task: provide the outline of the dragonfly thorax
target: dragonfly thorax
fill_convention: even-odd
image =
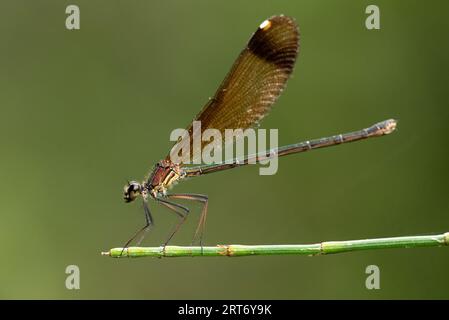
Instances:
[[[146,183],[145,188],[149,193],[152,197],[156,197],[165,196],[168,189],[177,183],[185,175],[179,165],[174,163],[169,160],[165,159],[158,162],[153,170]]]

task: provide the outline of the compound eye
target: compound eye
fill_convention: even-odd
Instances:
[[[126,202],[130,202],[136,199],[139,194],[140,194],[141,186],[136,182],[132,182],[127,185],[126,185],[124,189],[124,193],[123,197],[125,201]]]

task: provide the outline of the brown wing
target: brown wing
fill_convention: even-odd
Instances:
[[[209,128],[217,129],[224,135],[224,129],[245,129],[257,125],[262,118],[266,115],[282,91],[293,69],[299,49],[299,34],[298,27],[293,19],[285,16],[274,16],[264,21],[250,39],[246,47],[240,54],[226,77],[213,97],[208,102],[194,120],[201,121],[201,132]],[[193,144],[193,128],[191,123],[187,130],[190,136],[190,154],[194,155]],[[178,154],[184,144],[178,142],[172,149],[170,154]],[[208,142],[203,142],[202,147]],[[198,131],[195,135],[199,135]]]

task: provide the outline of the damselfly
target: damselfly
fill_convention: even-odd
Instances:
[[[272,17],[264,21],[252,36],[213,97],[208,102],[194,120],[201,122],[201,131],[212,128],[216,129],[223,133],[225,129],[248,128],[255,126],[268,112],[284,88],[289,77],[292,73],[299,49],[299,33],[298,26],[292,18],[280,15]],[[181,218],[165,242],[164,246],[170,241],[188,215],[189,208],[172,201],[181,199],[199,202],[202,206],[202,210],[193,240],[198,240],[201,246],[208,208],[208,196],[201,194],[183,194],[169,193],[168,189],[185,178],[193,177],[246,165],[256,159],[264,159],[296,153],[389,134],[396,128],[396,120],[390,119],[358,131],[298,143],[269,150],[230,161],[220,163],[189,166],[182,163],[174,163],[169,155],[164,159],[158,162],[149,177],[141,183],[134,181],[128,182],[124,188],[124,201],[130,202],[142,195],[146,224],[124,245],[124,249],[141,234],[137,244],[141,242],[145,233],[154,223],[147,201],[151,199],[173,211]],[[193,142],[195,133],[191,124],[187,129],[190,136],[189,143]],[[191,144],[190,149],[203,148],[204,144],[196,145]]]

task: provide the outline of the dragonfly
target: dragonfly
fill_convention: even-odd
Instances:
[[[239,55],[215,94],[205,105],[185,131],[191,138],[182,141],[189,141],[191,150],[204,147],[204,143],[193,145],[194,137],[208,129],[217,129],[223,134],[226,129],[244,129],[258,126],[282,92],[293,70],[300,48],[299,42],[300,36],[299,29],[294,19],[280,14],[262,22]],[[397,122],[393,118],[375,124],[362,130],[301,142],[248,155],[242,158],[218,163],[194,165],[172,162],[170,154],[183,146],[177,142],[167,157],[157,163],[145,180],[141,183],[134,181],[127,182],[124,188],[123,195],[125,202],[129,203],[141,196],[143,200],[143,209],[145,217],[145,225],[130,238],[122,248],[127,248],[133,240],[138,239],[135,245],[139,246],[146,233],[154,224],[148,203],[150,199],[179,215],[179,220],[163,245],[164,249],[190,213],[189,208],[176,202],[182,200],[197,202],[202,206],[198,224],[191,244],[199,241],[201,248],[208,209],[208,196],[203,194],[185,193],[170,193],[169,190],[177,183],[185,179],[247,165],[257,160],[288,155],[389,134],[395,130]],[[196,133],[193,129],[193,121],[201,121],[201,131]]]

